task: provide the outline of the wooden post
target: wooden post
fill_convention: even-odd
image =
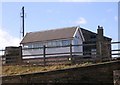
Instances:
[[[43,49],[43,53],[44,63],[44,67],[46,64],[45,58],[46,50],[46,46],[44,44]]]
[[[73,64],[73,60],[72,51],[72,44],[70,44],[70,56],[71,64]]]
[[[22,46],[19,46],[19,60],[21,64],[22,62]]]

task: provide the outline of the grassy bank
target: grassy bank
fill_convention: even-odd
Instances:
[[[23,74],[37,72],[41,72],[55,70],[68,68],[79,67],[91,65],[93,64],[90,62],[85,62],[87,63],[73,65],[62,65],[48,66],[42,67],[44,66],[22,66],[18,65],[8,66],[3,66],[2,69],[2,75],[12,75]]]

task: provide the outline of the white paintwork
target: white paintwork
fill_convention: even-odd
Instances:
[[[78,29],[80,30],[80,34],[83,42],[84,40],[85,42],[85,39],[81,30],[82,29]]]
[[[76,45],[76,42],[78,42],[78,45],[81,45],[83,41],[82,38],[82,37],[79,31],[78,32],[78,28],[76,33],[77,34],[75,34],[73,39],[72,42],[73,45]],[[83,46],[75,46],[73,48],[73,52],[83,52]],[[82,55],[82,54],[81,53],[81,55]]]
[[[73,36],[74,37],[75,37],[79,29],[79,28],[78,26]]]

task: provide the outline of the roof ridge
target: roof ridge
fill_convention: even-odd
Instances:
[[[96,34],[97,34],[97,33],[90,30],[88,30],[84,28],[80,28],[82,27],[79,28],[89,32]]]
[[[27,32],[30,33],[37,33],[41,32],[52,31],[65,29],[70,29],[71,27],[71,29],[79,27],[77,26],[72,26],[70,27],[64,27],[60,28],[50,29],[46,30],[48,29],[45,30],[32,32]]]

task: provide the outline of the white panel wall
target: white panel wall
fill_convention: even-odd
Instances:
[[[60,47],[58,48],[50,48],[46,49],[46,53],[48,54],[61,53],[66,53],[70,52],[70,47]],[[60,54],[58,55],[49,55],[46,57],[53,56],[58,56],[69,55],[71,54]]]
[[[61,47],[57,48],[46,48],[46,52],[45,50],[46,54],[50,54],[61,53],[66,53],[70,52],[70,47]],[[43,48],[41,49],[37,49],[23,50],[22,53],[23,51],[23,55],[35,55],[43,54]],[[54,56],[52,57],[57,56],[69,55],[71,54],[60,54],[58,55],[46,55],[46,57],[47,57]],[[29,57],[26,56],[26,58],[33,58],[44,57],[42,56],[27,56]]]
[[[43,49],[32,49],[28,50],[22,50],[23,55],[34,55],[43,54]],[[24,56],[27,58],[33,58],[42,57],[44,56]],[[23,56],[23,58],[24,58],[24,57]]]
[[[84,43],[81,42],[83,42],[81,37],[79,31],[77,31],[75,36],[73,40],[72,39],[72,44],[75,45],[79,44],[79,45]],[[78,46],[74,46],[73,48],[73,52],[83,52],[83,46],[79,46],[78,48]],[[81,55],[83,55],[82,53]],[[77,43],[76,44],[76,42],[77,42]]]

